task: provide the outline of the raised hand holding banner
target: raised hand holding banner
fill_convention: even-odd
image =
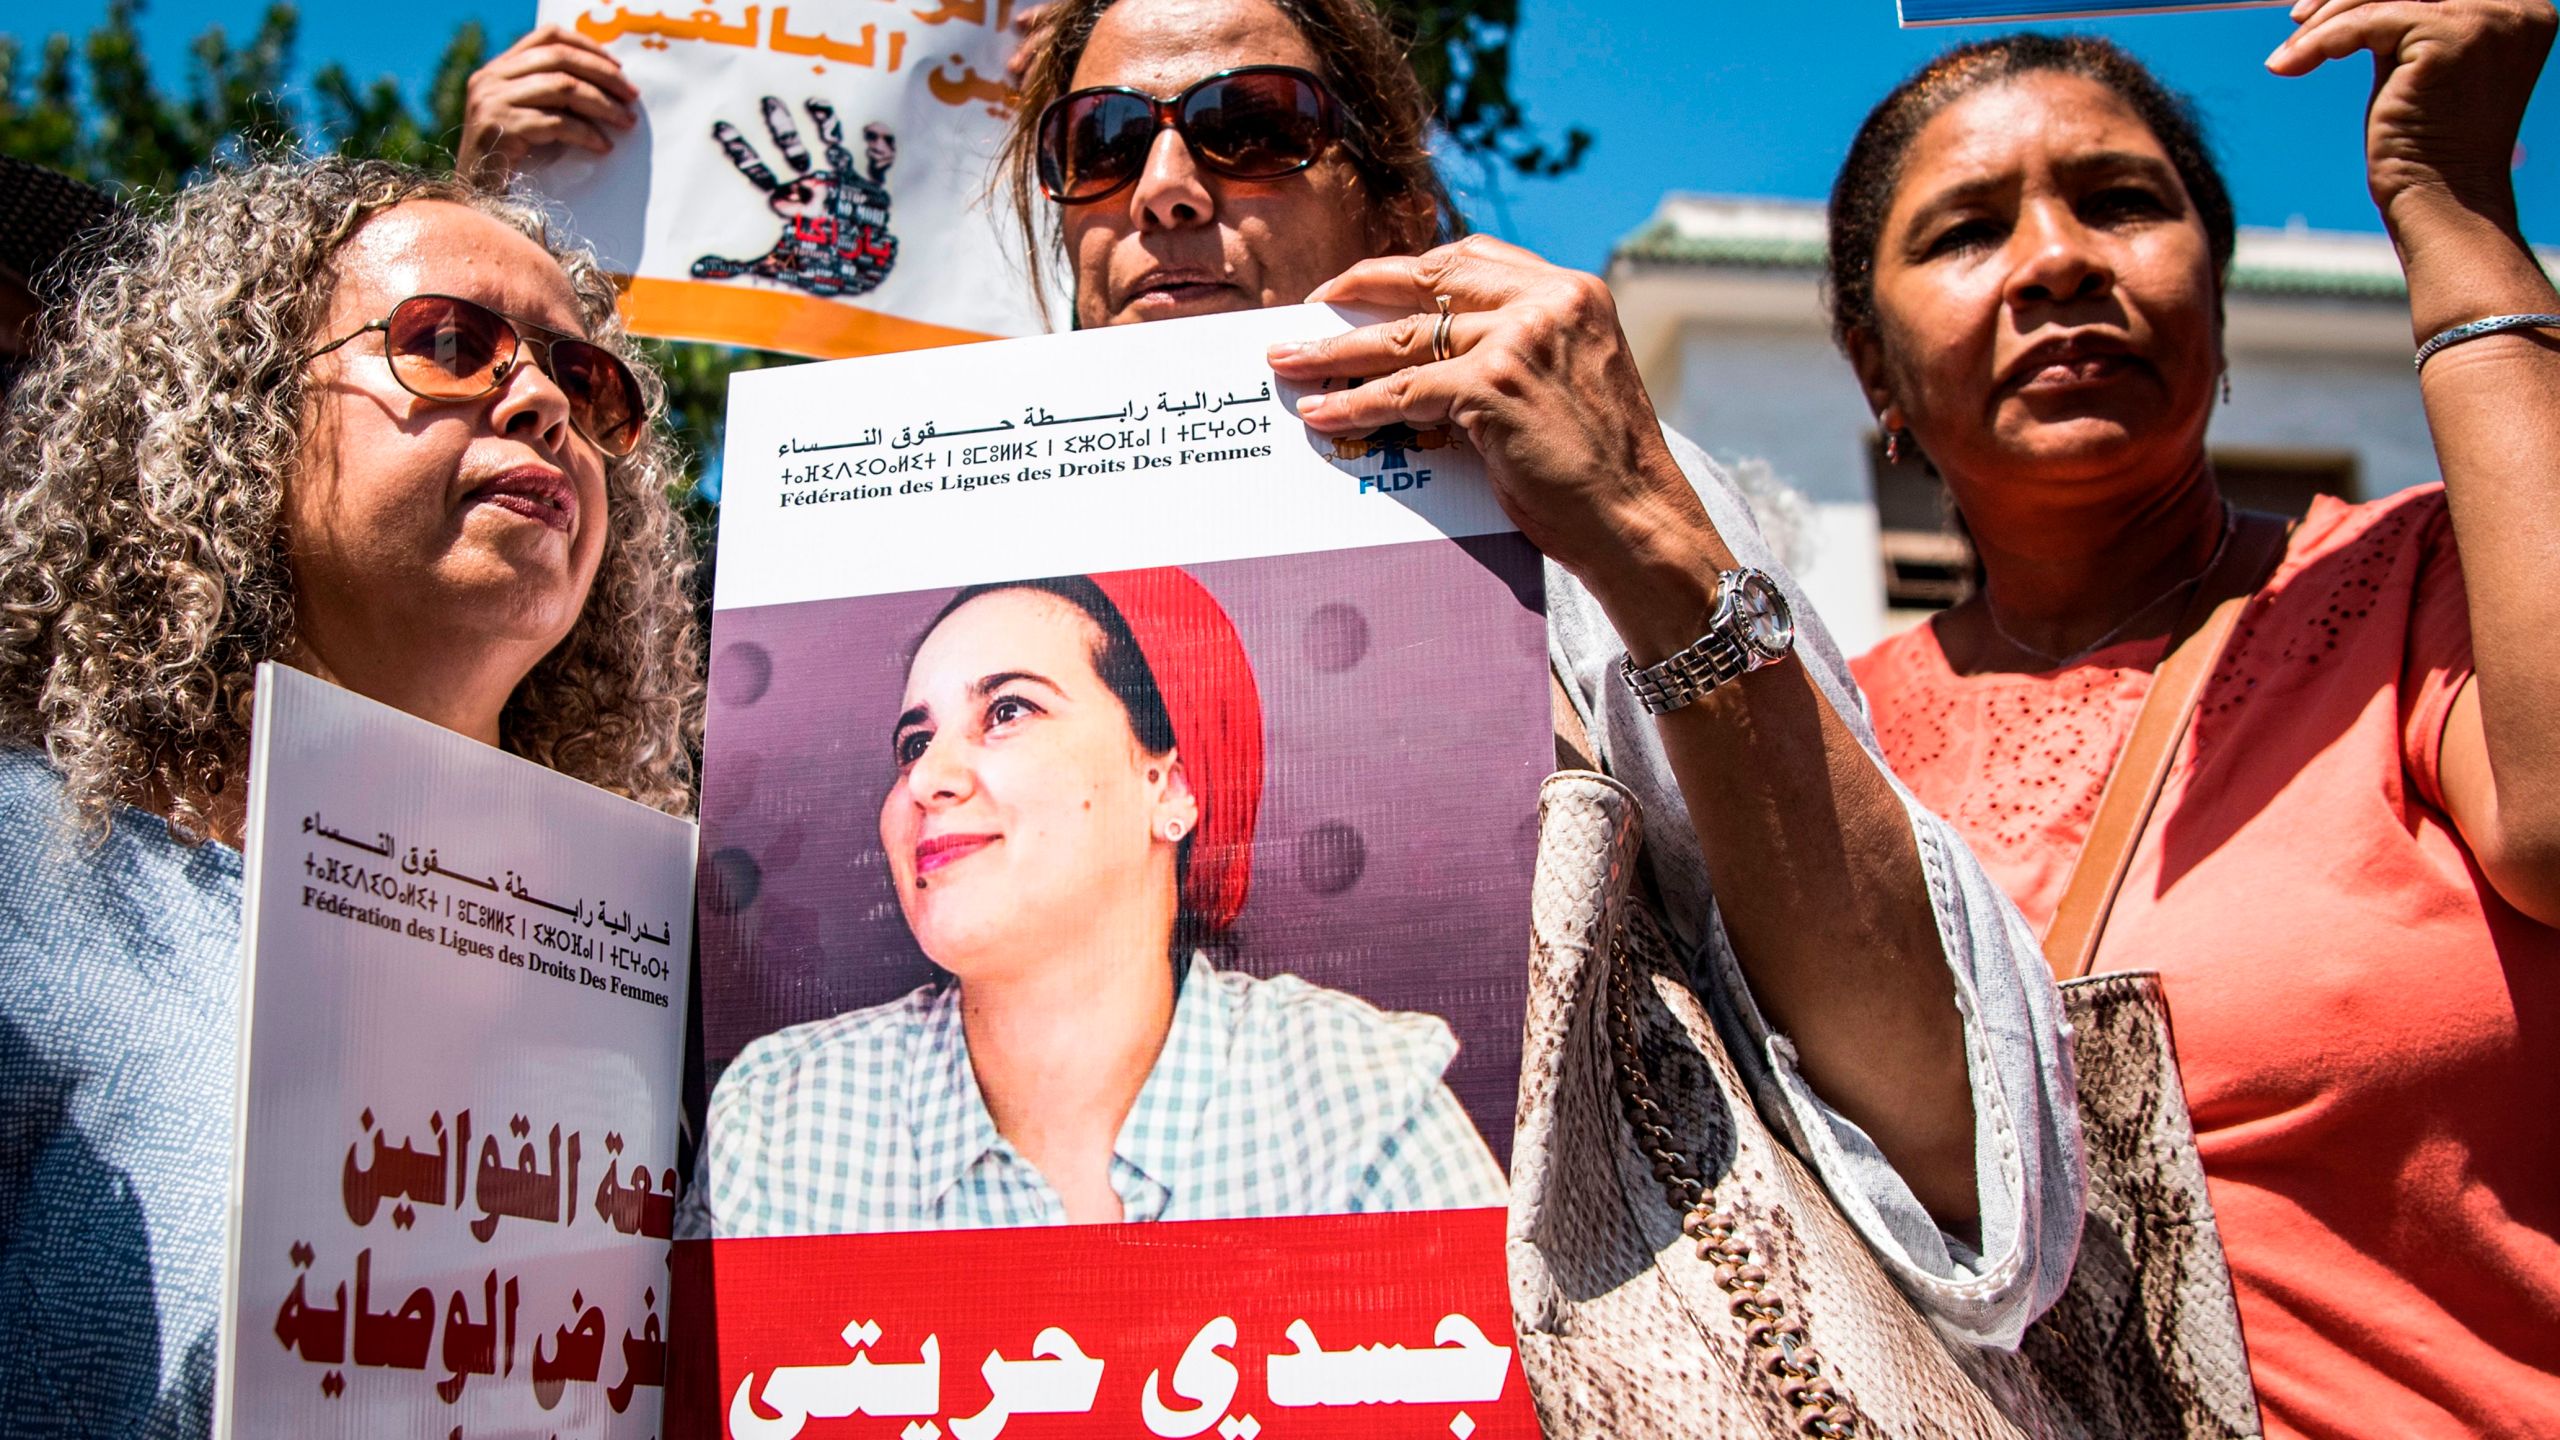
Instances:
[[[533,156],[525,171],[537,188],[561,203],[609,268],[626,277],[625,318],[639,332],[837,358],[1035,332],[1044,328],[1015,242],[987,205],[988,179],[1013,103],[1003,80],[1015,0],[939,0],[939,4],[838,0],[782,6],[722,4],[669,13],[541,0],[538,17],[603,46],[639,93],[637,127],[616,135],[610,154],[554,145]]]

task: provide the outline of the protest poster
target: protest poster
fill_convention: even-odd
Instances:
[[[1445,429],[1330,440],[1306,429],[1262,356],[1270,343],[1342,332],[1344,314],[1312,305],[749,373],[732,381],[705,755],[701,1045],[710,1082],[699,1169],[678,1222],[678,1291],[688,1326],[670,1426],[749,1440],[825,1432],[916,1440],[1096,1436],[1534,1436],[1536,1426],[1514,1354],[1503,1244],[1540,781],[1552,763],[1542,561],[1503,515],[1471,450]]]
[[[235,1437],[336,1434],[657,1436],[661,1431],[671,1296],[666,1257],[675,1201],[681,1060],[690,969],[693,826],[290,669],[269,663],[259,670],[246,844],[242,1075],[216,1405],[217,1433]]]
[[[535,186],[563,206],[610,271],[627,278],[623,301],[626,322],[639,333],[836,358],[1040,332],[1044,327],[1016,242],[988,202],[988,182],[1013,102],[1005,81],[1014,0],[822,0],[785,6],[723,3],[651,10],[541,0],[537,15],[603,44],[640,94],[638,127],[614,132],[610,155],[554,146],[526,168]]]
[[[1898,0],[1900,23],[1903,28],[1941,25],[2114,18],[2139,14],[2164,14],[2265,7],[2288,4],[2291,0],[2069,0],[2058,4],[2053,0]]]

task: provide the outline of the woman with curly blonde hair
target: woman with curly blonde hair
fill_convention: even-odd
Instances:
[[[616,325],[610,281],[526,203],[381,162],[319,161],[254,166],[213,177],[122,234],[45,336],[0,431],[0,992],[0,1357],[0,1413],[16,1433],[192,1434],[207,1429],[232,1127],[243,825],[254,671],[277,660],[659,809],[686,810],[700,687],[686,538],[665,496],[676,462],[653,421],[660,388]]]

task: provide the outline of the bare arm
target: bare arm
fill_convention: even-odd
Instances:
[[[2560,653],[2552,643],[2560,631],[2560,331],[2534,330],[2481,338],[2441,351],[2421,371],[2422,390],[2462,561],[2476,676],[2457,699],[2444,735],[2440,769],[2447,809],[2492,884],[2511,905],[2547,924],[2560,924],[2560,723]],[[2331,0],[2299,11],[2303,27],[2268,60],[2277,73],[2298,74],[2366,49],[2375,54],[2376,84],[2367,119],[2368,177],[2409,279],[2414,335],[2421,341],[2454,325],[2499,314],[2560,312],[2560,298],[2521,237],[2508,170],[2519,124],[2553,37],[2550,0]]]
[[[1771,1023],[1795,1043],[1803,1075],[1836,1110],[1867,1132],[1943,1228],[1965,1234],[1977,1216],[1974,1121],[1960,1019],[1908,814],[1872,758],[1799,663],[1764,668],[1656,720],[1706,861],[1719,912],[1756,999]],[[1712,577],[1735,560],[1701,513],[1694,524],[1667,526],[1644,543],[1645,560],[1576,571],[1604,608],[1638,666],[1656,662],[1699,638],[1713,602]]]
[[[1794,1043],[1803,1075],[1840,1114],[1867,1132],[1942,1227],[1969,1231],[1977,1216],[1972,1101],[1959,1011],[1908,816],[1884,775],[1799,664],[1762,670],[1662,719],[1662,736],[1703,850],[1724,922],[1761,1009]],[[1506,509],[1528,538],[1591,589],[1639,665],[1658,660],[1700,638],[1711,607],[1715,574],[1735,562],[1660,435],[1604,284],[1479,236],[1423,255],[1365,261],[1309,298],[1427,313],[1436,294],[1453,296],[1452,359],[1431,361],[1432,316],[1419,315],[1273,354],[1274,365],[1291,378],[1386,376],[1368,385],[1315,398],[1301,415],[1322,431],[1362,431],[1393,422],[1458,425],[1484,457]]]

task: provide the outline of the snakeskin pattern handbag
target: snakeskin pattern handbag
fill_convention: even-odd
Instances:
[[[1534,898],[1534,953],[1512,1181],[1509,1256],[1519,1354],[1548,1437],[1635,1440],[1639,1437],[2251,1437],[2260,1427],[2231,1293],[2153,976],[2110,973],[2062,987],[2075,1043],[2091,1187],[2079,1257],[2066,1293],[2013,1354],[1948,1343],[1898,1291],[1811,1171],[1765,1125],[1649,906],[1633,892],[1641,828],[1635,796],[1601,775],[1567,770],[1546,781]]]

